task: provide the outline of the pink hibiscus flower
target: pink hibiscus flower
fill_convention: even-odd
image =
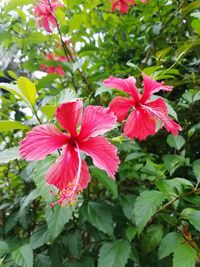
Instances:
[[[126,79],[123,79],[111,77],[104,81],[104,84],[108,87],[115,88],[123,91],[129,94],[132,98],[126,98],[119,96],[113,99],[109,105],[110,109],[117,117],[119,122],[120,121],[124,120],[127,116],[132,107],[134,111],[130,113],[124,127],[124,134],[132,139],[137,138],[140,140],[144,140],[147,136],[156,134],[156,125],[160,128],[164,125],[167,131],[171,133],[176,136],[181,129],[181,126],[176,123],[172,119],[168,117],[168,112],[166,104],[164,100],[160,98],[153,101],[149,101],[152,94],[157,92],[161,90],[167,91],[171,91],[173,87],[164,85],[162,81],[161,83],[151,79],[148,75],[143,74],[143,79],[144,91],[142,95],[139,92],[135,84],[136,82],[135,77],[130,77]]]
[[[118,8],[121,15],[122,14],[123,14],[128,12],[129,10],[129,4],[133,6],[135,5],[135,1],[133,0],[113,0],[112,3],[111,12],[115,12]],[[147,3],[148,0],[141,0],[142,3]]]
[[[62,4],[57,2],[57,0],[50,0],[51,6],[50,8],[49,1],[47,0],[39,0],[37,5],[35,6],[34,10],[34,14],[37,18],[36,20],[36,24],[38,27],[41,23],[41,25],[46,31],[51,32],[52,32],[52,26],[55,27],[57,27],[56,21],[52,12],[56,11],[57,6],[58,7],[62,7],[64,5]]]
[[[43,65],[40,65],[40,69],[41,71],[45,71],[46,73],[51,74],[53,73],[61,75],[63,78],[65,74],[65,72],[62,66],[49,66],[45,64],[41,64]],[[45,58],[51,61],[64,62],[69,61],[69,59],[64,56],[59,56],[54,54],[54,53],[50,53],[46,55]]]
[[[106,171],[108,175],[114,179],[120,161],[117,155],[117,148],[108,142],[106,138],[102,136],[97,136],[103,134],[110,130],[116,123],[116,116],[108,110],[110,109],[97,106],[87,106],[83,114],[82,100],[75,100],[75,101],[64,103],[59,106],[56,111],[56,118],[60,124],[68,133],[61,132],[58,128],[50,124],[35,126],[32,131],[28,133],[24,140],[20,141],[20,154],[27,160],[41,160],[58,149],[62,149],[61,155],[48,171],[45,177],[47,183],[55,186],[61,191],[58,195],[59,199],[51,205],[59,203],[64,204],[67,202],[72,202],[76,200],[78,194],[82,189],[86,188],[90,180],[90,176],[86,162],[81,157],[80,153],[82,152],[91,157],[95,166]],[[77,128],[81,124],[80,132]]]

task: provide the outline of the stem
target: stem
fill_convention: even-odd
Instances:
[[[37,112],[35,108],[32,109],[32,110],[40,125],[42,125],[42,121],[40,119],[37,114]]]
[[[56,24],[60,39],[62,47],[64,51],[66,57],[68,58],[69,55],[70,59],[73,63],[75,63],[73,56],[72,57],[71,53],[69,49],[65,44],[63,40],[62,34],[60,28],[59,24],[57,19],[53,13],[53,10],[50,0],[48,0],[49,5],[51,9],[53,17],[54,17]],[[91,91],[91,88],[86,78],[82,72],[78,67],[77,69],[80,75],[88,90]],[[75,81],[73,71],[71,71],[73,85],[74,85],[76,91],[77,91],[77,87],[75,85]]]

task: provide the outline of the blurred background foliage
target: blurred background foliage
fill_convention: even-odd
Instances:
[[[74,51],[74,60],[65,62],[50,61],[45,58],[46,54],[53,52],[60,56],[64,55],[58,30],[48,33],[41,28],[36,27],[33,12],[35,0],[11,0],[0,4],[0,42],[1,66],[0,79],[1,85],[0,100],[1,106],[0,137],[1,141],[0,164],[0,266],[45,267],[91,267],[95,266],[102,267],[190,267],[197,266],[200,258],[200,191],[199,187],[200,175],[200,16],[200,1],[168,0],[150,0],[146,5],[136,0],[136,6],[130,8],[127,14],[120,16],[118,12],[110,13],[111,3],[107,0],[63,0],[65,7],[58,8],[55,15],[59,24],[62,37],[72,41],[70,45]],[[120,139],[120,127],[113,130],[107,137],[118,147],[121,163],[115,183],[104,172],[92,166],[92,162],[87,159],[92,177],[92,181],[80,197],[78,203],[71,207],[48,207],[54,199],[44,181],[44,175],[57,156],[52,156],[40,162],[25,162],[18,153],[18,143],[33,126],[39,123],[55,123],[54,110],[61,103],[77,97],[83,98],[85,105],[91,104],[107,106],[113,97],[120,94],[117,90],[111,90],[103,86],[102,81],[111,75],[123,78],[132,75],[137,78],[139,88],[141,88],[141,71],[174,87],[173,92],[160,94],[167,102],[170,115],[179,121],[183,129],[179,136],[175,137],[163,130],[141,142]],[[65,71],[65,76],[38,72],[41,64],[52,66],[60,65]],[[16,85],[19,91],[16,95]]]

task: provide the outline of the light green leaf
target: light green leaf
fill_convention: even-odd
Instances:
[[[177,148],[175,149],[179,150],[183,147],[185,143],[185,139],[181,136],[180,135],[176,136],[172,135],[168,135],[167,140],[168,145],[173,148]]]
[[[195,249],[190,246],[190,245],[186,243],[182,243],[176,248],[174,252],[173,263],[173,267],[194,267],[197,257],[197,253]]]
[[[105,171],[99,169],[93,166],[92,167],[91,165],[90,170],[92,177],[97,178],[99,181],[101,183],[112,193],[114,197],[117,197],[118,196],[118,192],[117,183],[108,176]]]
[[[59,205],[57,205],[53,208],[47,207],[46,212],[46,220],[47,222],[49,235],[52,240],[54,240],[62,231],[65,225],[70,219],[72,215],[73,209],[72,211],[72,207],[68,207],[66,206],[62,207]]]
[[[0,258],[4,256],[6,254],[10,252],[10,249],[7,243],[3,241],[0,241]]]
[[[200,19],[195,19],[191,22],[193,23],[191,24],[195,32],[200,33]]]
[[[90,201],[87,206],[88,217],[88,221],[94,226],[101,231],[110,235],[112,235],[113,231],[113,223],[112,216],[110,210],[110,209],[106,204],[95,202]]]
[[[25,99],[29,102],[32,107],[36,106],[35,105],[36,97],[36,89],[34,84],[28,79],[24,77],[20,77],[17,79],[17,83],[18,87],[20,90]]]
[[[21,157],[19,153],[19,148],[17,147],[11,147],[13,148],[6,149],[1,152],[0,153],[0,164],[3,164],[7,163],[12,160],[18,159],[22,158]]]
[[[40,226],[35,229],[30,238],[30,247],[31,245],[32,249],[34,249],[38,248],[45,244],[49,239],[49,233],[48,233],[46,225],[42,225],[44,226]]]
[[[3,120],[1,121],[0,122],[0,132],[5,131],[9,131],[19,129],[25,129],[29,128],[29,127],[22,124],[16,121]]]
[[[36,1],[34,0],[9,0],[9,2],[7,3],[5,7],[5,11],[7,11],[7,12],[16,8],[17,7],[29,4],[35,4]]]
[[[98,263],[98,267],[103,267],[107,266],[112,267],[125,267],[127,261],[130,253],[131,251],[131,247],[128,241],[122,240],[116,240],[112,242],[108,242],[104,243],[100,250],[99,254]]]
[[[139,235],[141,233],[147,223],[148,222],[165,199],[165,194],[155,190],[151,190],[153,191],[145,191],[141,193],[139,197],[137,197],[134,208],[135,221],[138,231]]]
[[[198,182],[199,180],[200,182],[200,159],[198,159],[194,161],[192,165],[193,165],[193,172]]]
[[[29,244],[26,244],[24,245],[13,252],[12,253],[12,258],[15,262],[17,264],[22,267],[33,267],[33,252]]]
[[[182,214],[182,218],[186,219],[193,225],[196,230],[200,232],[200,210],[195,210],[187,208],[183,210],[181,216]]]
[[[181,243],[183,239],[180,233],[174,232],[170,232],[172,233],[168,233],[162,240],[159,247],[158,253],[159,259],[162,259],[168,256],[175,251],[176,247],[181,244]]]

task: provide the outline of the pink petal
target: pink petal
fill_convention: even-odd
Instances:
[[[41,21],[42,26],[46,31],[51,32],[52,32],[52,30],[50,26],[50,24],[48,19],[49,18],[45,16],[45,17],[42,18]]]
[[[135,85],[136,81],[134,77],[130,77],[126,79],[116,78],[111,76],[106,80],[103,82],[105,86],[118,89],[128,93],[129,94],[133,97],[135,101],[139,101],[140,97],[139,91]]]
[[[98,135],[103,134],[108,131],[115,126],[117,117],[112,113],[110,112],[109,108],[104,108],[100,106],[89,106],[87,107],[86,107],[83,115],[82,124],[80,134],[78,138],[80,140],[84,140],[88,138],[89,137],[94,137]]]
[[[181,126],[173,121],[173,119],[169,118],[167,115],[167,107],[164,100],[160,98],[159,98],[156,100],[141,106],[149,113],[150,116],[154,116],[155,120],[160,120],[164,125],[164,126],[169,133],[170,131],[173,135],[177,135],[179,130],[180,131],[182,130]]]
[[[62,76],[63,78],[65,76],[65,72],[61,66],[56,66],[55,69],[56,73]]]
[[[130,114],[124,127],[124,134],[130,138],[131,139],[137,138],[140,140],[145,140],[147,136],[152,135],[156,134],[155,133],[156,124],[154,118],[150,117],[148,113],[141,108],[139,108]]]
[[[49,74],[56,73],[56,69],[55,66],[49,66],[51,67],[47,67],[46,72],[47,73]]]
[[[162,82],[158,82],[152,79],[148,76],[144,74],[143,75],[144,92],[141,98],[141,103],[145,103],[150,97],[152,94],[157,92],[161,90],[166,91],[170,91],[172,90],[172,86],[167,86]]]
[[[125,119],[131,107],[132,105],[133,107],[134,101],[131,99],[130,99],[118,96],[119,97],[116,97],[111,101],[109,105],[110,109],[117,117],[118,121],[120,121],[120,122]]]
[[[27,160],[40,160],[44,159],[47,155],[52,153],[58,149],[59,149],[65,144],[68,142],[69,138],[66,134],[63,133],[53,125],[47,124],[48,125],[43,125],[34,127],[31,132],[29,132],[25,138],[20,143],[20,154]]]
[[[117,148],[110,143],[109,143],[105,137],[99,136],[98,137],[94,137],[89,139],[90,140],[80,142],[79,145],[80,150],[81,150],[89,156],[91,156],[93,160],[94,165],[99,168],[105,170],[108,174],[110,176],[114,179],[115,174],[118,168],[120,161],[117,155]]]
[[[70,132],[71,136],[77,136],[77,132],[76,130],[81,121],[82,117],[82,101],[77,99],[71,102],[64,103],[59,106],[58,107],[56,110],[56,117],[59,122],[61,126],[69,132]]]
[[[77,176],[78,168],[79,161],[77,152],[75,150],[71,145],[67,145],[67,146],[63,153],[51,167],[48,171],[45,177],[47,183],[56,186],[59,190],[63,190],[64,189],[72,183]],[[79,185],[79,190],[81,186],[81,190],[82,189],[86,188],[90,180],[90,175],[89,173],[87,164],[82,160],[81,161],[81,171]]]

